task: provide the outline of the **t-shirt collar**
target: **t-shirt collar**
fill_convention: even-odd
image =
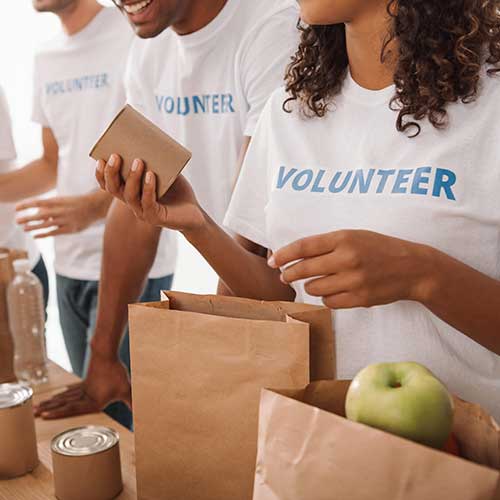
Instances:
[[[395,94],[396,90],[395,85],[393,84],[381,90],[369,90],[359,85],[352,77],[350,70],[348,70],[342,89],[342,94],[348,99],[352,99],[365,105],[378,105],[388,103]]]
[[[184,47],[191,47],[200,45],[206,43],[220,31],[232,17],[238,7],[240,0],[228,0],[217,16],[208,24],[201,29],[193,33],[186,35],[178,35],[174,32],[177,39]]]
[[[107,21],[109,15],[114,13],[112,11],[115,7],[103,7],[85,27],[73,35],[69,35],[63,34],[64,40],[69,44],[78,44],[86,41],[93,38],[100,33],[105,29]]]

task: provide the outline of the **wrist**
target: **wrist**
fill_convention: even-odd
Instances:
[[[113,343],[109,342],[109,340],[105,338],[103,339],[98,335],[94,335],[90,343],[90,346],[92,354],[92,358],[98,358],[104,361],[115,362],[119,359],[117,346]]]
[[[415,272],[410,274],[413,278],[410,288],[410,295],[409,299],[420,303],[427,306],[433,302],[435,295],[439,292],[444,267],[441,261],[441,253],[436,249],[426,245],[417,244],[415,247],[415,258],[414,260]]]
[[[210,229],[213,223],[212,219],[209,216],[199,205],[197,208],[199,211],[196,224],[193,224],[192,226],[181,231],[183,235],[192,245],[196,247],[198,242],[199,242],[205,238],[210,234]]]

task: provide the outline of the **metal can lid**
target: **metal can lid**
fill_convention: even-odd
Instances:
[[[51,447],[53,452],[68,456],[87,456],[103,452],[115,446],[119,441],[119,436],[117,432],[110,428],[99,426],[86,426],[68,430],[60,434],[53,438]]]
[[[22,405],[32,397],[33,393],[32,389],[28,386],[24,384],[18,383],[7,383],[3,384],[0,384],[0,409],[4,409],[11,408]]]

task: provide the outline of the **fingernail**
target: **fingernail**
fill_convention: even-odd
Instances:
[[[133,171],[131,172],[136,172],[139,166],[139,160],[137,159],[136,158],[133,162],[131,170]]]
[[[268,260],[268,266],[270,266],[272,268],[276,268],[276,261],[274,256],[271,256]]]
[[[153,173],[151,172],[147,172],[145,180],[146,184],[148,184],[152,183],[153,179]]]
[[[112,167],[115,165],[116,159],[115,155],[111,155],[108,161],[108,165]]]
[[[102,172],[104,167],[104,162],[99,161],[98,163],[97,161],[97,170],[100,172]]]

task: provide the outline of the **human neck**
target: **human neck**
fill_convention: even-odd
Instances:
[[[384,5],[374,11],[368,12],[365,16],[346,24],[346,40],[350,71],[354,81],[364,88],[371,90],[380,90],[393,84],[397,52],[397,40],[392,40],[385,50],[384,59],[381,56],[385,41],[388,37],[388,29],[391,23]]]
[[[221,11],[224,7],[228,0],[194,0],[183,14],[182,18],[172,24],[172,29],[179,35],[187,35],[193,33],[202,29],[218,16]]]
[[[59,18],[63,29],[67,36],[71,36],[77,33],[86,27],[104,7],[95,0],[78,0],[66,8],[59,12],[57,14]]]

